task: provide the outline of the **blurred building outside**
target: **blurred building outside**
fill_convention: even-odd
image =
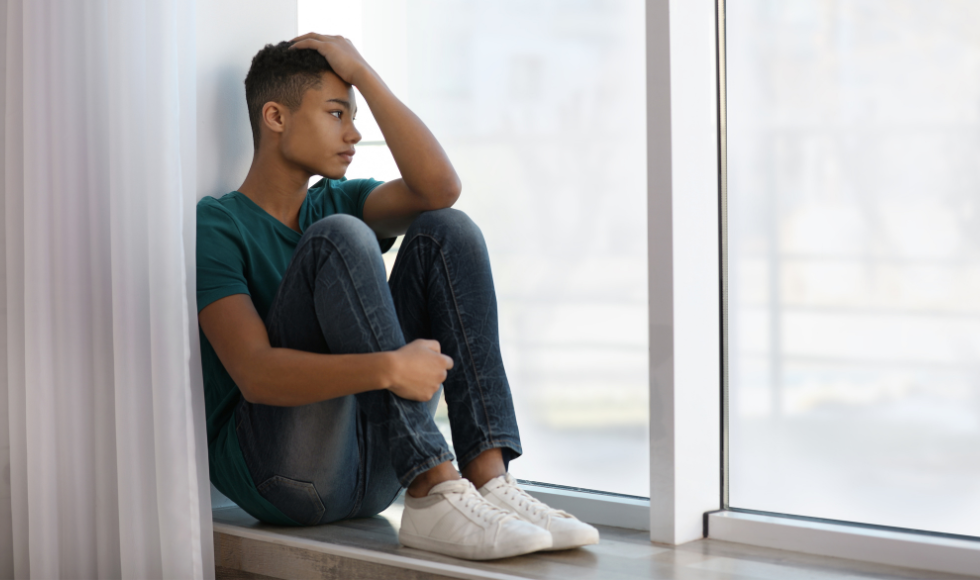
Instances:
[[[730,502],[733,507],[967,535],[980,536],[980,343],[980,34],[980,3],[955,0],[727,0],[730,405]]]

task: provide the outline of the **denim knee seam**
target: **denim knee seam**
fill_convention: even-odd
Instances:
[[[447,286],[453,301],[453,306],[467,352],[470,359],[470,364],[474,370],[474,374],[477,392],[479,393],[484,414],[486,421],[487,431],[490,438],[494,438],[486,400],[480,380],[468,335],[459,310],[459,305],[453,281],[450,275],[450,268],[441,244],[434,236],[420,231],[412,240],[413,243],[420,238],[424,237],[430,240],[438,249],[440,258],[442,262],[447,279]]]
[[[315,241],[320,241],[330,245],[333,249],[333,253],[338,255],[348,279],[356,290],[354,294],[357,298],[363,314],[364,318],[370,322],[371,333],[375,341],[375,347],[380,350],[382,346],[380,336],[378,335],[377,320],[369,314],[370,310],[364,304],[362,298],[362,293],[357,286],[355,277],[353,276],[349,265],[343,252],[335,242],[326,237],[317,237],[310,240],[311,245]]]

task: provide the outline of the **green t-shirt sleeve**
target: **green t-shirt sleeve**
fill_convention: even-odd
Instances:
[[[338,212],[352,215],[363,221],[363,211],[366,200],[372,191],[384,182],[369,178],[348,180],[344,179],[333,182],[334,202]],[[378,241],[383,253],[391,248],[397,238],[387,238]]]
[[[334,186],[340,195],[338,201],[338,210],[342,213],[346,213],[363,220],[363,210],[365,202],[372,191],[384,182],[371,178],[363,179],[342,180],[334,182]]]
[[[229,213],[211,198],[203,198],[197,207],[197,237],[196,248],[197,270],[197,307],[199,312],[205,307],[219,299],[235,294],[250,294],[245,274],[245,254],[244,241],[237,225]]]

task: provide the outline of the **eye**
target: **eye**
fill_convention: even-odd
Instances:
[[[343,111],[337,110],[333,111],[331,111],[328,113],[339,119],[343,118],[342,117]]]

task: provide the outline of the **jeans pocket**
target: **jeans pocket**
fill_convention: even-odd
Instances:
[[[325,509],[313,483],[300,481],[276,475],[257,486],[258,492],[285,515],[302,525],[316,525],[323,516]]]

